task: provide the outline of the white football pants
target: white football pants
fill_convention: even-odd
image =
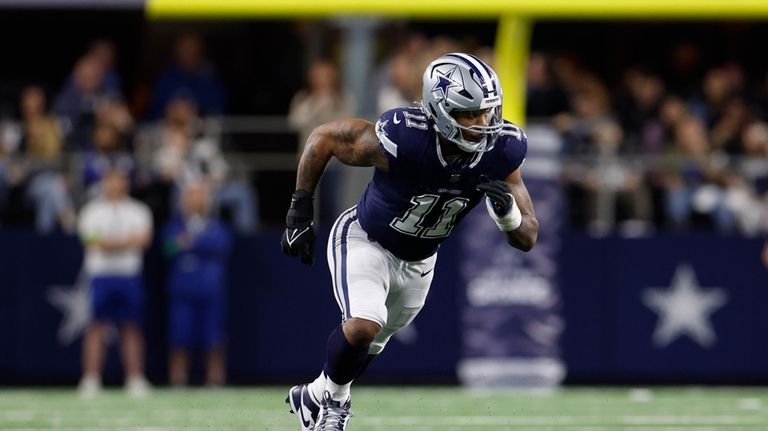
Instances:
[[[330,233],[327,250],[328,265],[331,273],[335,298],[342,312],[342,321],[354,317],[368,320],[378,323],[382,329],[369,348],[369,354],[379,354],[395,332],[411,323],[424,305],[433,276],[437,255],[433,255],[421,261],[405,261],[396,257],[377,243],[368,239],[368,235],[359,224],[356,214],[356,206],[343,213],[336,221]]]

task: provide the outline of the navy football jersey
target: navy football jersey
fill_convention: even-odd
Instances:
[[[438,135],[419,108],[400,108],[385,112],[376,123],[376,132],[380,144],[389,160],[389,172],[377,170],[357,206],[357,215],[361,225],[371,238],[399,258],[410,261],[421,260],[434,254],[453,229],[483,197],[483,193],[476,190],[482,174],[493,180],[504,180],[523,163],[527,149],[527,141],[523,130],[507,122],[492,151],[476,153],[469,162],[453,165],[447,162],[440,149]]]

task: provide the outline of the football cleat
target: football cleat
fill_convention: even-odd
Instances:
[[[351,408],[351,400],[349,399],[345,402],[341,402],[332,400],[328,391],[325,390],[315,431],[345,431],[349,419],[352,415]]]
[[[296,415],[300,423],[300,431],[313,431],[318,418],[321,406],[312,396],[307,384],[303,384],[292,387],[289,392],[286,402],[290,407],[290,412]]]

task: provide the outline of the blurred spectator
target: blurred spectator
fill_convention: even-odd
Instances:
[[[573,225],[593,228],[601,233],[610,228],[614,221],[621,221],[630,229],[644,228],[650,219],[650,195],[642,180],[642,169],[619,159],[623,141],[623,131],[611,114],[608,93],[604,86],[594,77],[585,77],[573,97],[573,113],[561,114],[555,118],[554,124],[562,133],[567,152],[575,157],[565,166],[564,173],[569,200],[570,218]]]
[[[152,169],[142,173],[142,181],[154,183],[155,192],[164,197],[157,204],[166,206],[169,201],[178,201],[172,198],[189,182],[204,181],[211,185],[214,191],[213,207],[216,214],[226,212],[230,215],[232,223],[236,230],[242,233],[254,232],[258,222],[255,192],[248,182],[230,177],[229,166],[221,151],[218,140],[203,133],[203,123],[197,112],[197,106],[188,93],[179,93],[172,98],[166,107],[166,116],[162,121],[146,128],[138,137],[137,149],[140,165]],[[172,213],[173,208],[162,208],[161,213],[166,214]]]
[[[730,75],[726,69],[720,68],[714,68],[706,72],[702,83],[700,96],[694,96],[689,104],[689,108],[692,114],[702,121],[707,128],[713,127],[722,116],[727,104],[736,93],[735,88],[735,83],[730,81]]]
[[[723,108],[722,113],[713,125],[710,132],[714,151],[719,151],[734,155],[741,154],[743,149],[740,141],[742,133],[747,125],[752,119],[747,106],[743,99],[739,97],[733,97],[726,102]]]
[[[121,143],[125,148],[131,148],[132,135],[134,131],[134,120],[125,104],[122,100],[105,100],[98,108],[96,112],[96,124],[107,125],[114,128],[118,132]]]
[[[101,86],[104,91],[111,92],[122,93],[122,81],[116,70],[117,52],[115,45],[111,40],[105,39],[99,39],[92,42],[86,55],[93,58],[101,64],[104,74]]]
[[[679,96],[666,96],[661,101],[658,110],[658,116],[650,120],[644,127],[643,140],[641,147],[640,146],[641,153],[650,154],[659,154],[667,150],[673,145],[675,128],[679,122],[690,115],[685,103]]]
[[[421,71],[417,70],[419,62],[414,61],[413,54],[406,51],[401,51],[393,56],[386,64],[386,69],[385,81],[380,88],[377,95],[377,113],[380,114],[388,110],[404,106],[409,106],[421,99]]]
[[[694,96],[697,92],[697,85],[701,79],[702,65],[701,61],[702,57],[701,49],[693,43],[686,41],[676,43],[672,43],[668,52],[670,69],[666,74],[665,79],[672,94],[678,95],[686,100]]]
[[[166,107],[173,97],[180,92],[188,94],[195,103],[201,116],[222,115],[225,111],[225,96],[224,87],[216,76],[212,66],[207,62],[203,42],[199,36],[193,33],[189,33],[181,36],[175,41],[173,62],[165,69],[155,86],[151,98],[149,110],[149,119],[154,120],[161,118],[166,111]]]
[[[171,128],[166,138],[154,153],[153,164],[157,174],[167,181],[175,181],[182,185],[188,182],[205,178],[216,184],[222,183],[226,178],[228,167],[215,140],[211,137],[200,135],[198,129],[194,126],[200,126],[195,113],[191,113],[196,117],[191,120],[178,124]],[[194,109],[191,101],[178,99],[171,103],[169,111],[180,111],[189,112]]]
[[[86,189],[86,196],[90,198],[100,194],[101,180],[105,173],[111,170],[116,169],[129,174],[134,172],[135,164],[132,154],[122,149],[121,138],[117,128],[107,123],[98,123],[93,132],[91,149],[83,153],[83,184]]]
[[[306,142],[315,127],[333,120],[348,117],[354,112],[353,102],[342,90],[339,82],[338,71],[335,64],[327,60],[316,60],[311,64],[307,73],[307,82],[306,87],[298,92],[293,98],[289,109],[288,120],[291,127],[298,131],[299,138],[297,158],[302,154]],[[341,183],[342,165],[334,159],[328,165],[322,181],[316,195],[315,203],[319,207],[316,213],[320,223],[332,223],[338,213],[338,196]]]
[[[131,199],[128,195],[128,181],[124,173],[113,169],[103,175],[102,195],[88,202],[80,214],[78,231],[86,249],[84,267],[87,275],[90,279],[92,321],[86,329],[83,345],[83,375],[79,387],[80,395],[87,398],[95,396],[101,390],[101,372],[105,349],[105,335],[108,322],[118,324],[121,332],[121,350],[125,372],[125,386],[130,396],[139,397],[147,395],[150,387],[143,374],[143,336],[141,330],[144,306],[144,296],[142,278],[142,253],[149,246],[152,235],[152,224],[149,209],[141,202]]]
[[[135,145],[135,154],[137,161],[137,183],[142,200],[148,203],[159,220],[168,220],[172,212],[172,196],[178,174],[180,161],[171,166],[171,162],[167,162],[171,157],[163,154],[181,154],[180,150],[172,152],[164,147],[176,148],[186,144],[176,142],[188,139],[187,136],[197,134],[203,128],[196,114],[196,105],[182,93],[175,96],[167,105],[165,111],[165,116],[161,121],[145,125],[137,133]],[[178,155],[175,160],[181,159]]]
[[[729,209],[734,215],[739,232],[746,235],[755,236],[766,231],[766,198],[768,190],[768,124],[762,121],[751,123],[744,128],[740,141],[742,145],[740,157],[735,158],[736,162],[732,163],[725,178],[726,196],[726,203]]]
[[[225,357],[224,350],[226,302],[225,279],[227,258],[231,248],[230,232],[222,223],[210,214],[210,190],[203,182],[187,183],[182,193],[181,214],[166,225],[163,234],[164,253],[172,260],[168,283],[169,301],[169,333],[170,355],[169,375],[171,386],[188,385],[189,349],[204,348],[206,360],[206,385],[219,386],[225,383]]]
[[[420,84],[422,71],[417,70],[418,66],[422,62],[421,58],[431,42],[419,33],[402,34],[402,40],[396,43],[397,49],[381,61],[376,67],[367,98],[368,102],[364,111],[374,113],[377,117],[380,113],[393,108],[395,101],[400,101],[407,106],[421,99],[420,90],[413,89],[414,81]],[[395,63],[398,58],[407,59],[407,68]],[[398,87],[406,89],[403,96]]]
[[[298,156],[303,150],[303,146],[314,128],[329,121],[351,115],[354,109],[353,103],[350,97],[341,89],[338,70],[335,64],[328,60],[320,59],[311,63],[307,72],[307,80],[306,87],[293,96],[289,110],[288,117],[289,124],[299,132],[299,145]]]
[[[526,116],[535,118],[550,117],[568,111],[568,99],[566,93],[555,80],[549,59],[543,53],[537,52],[532,52],[528,61],[526,107]]]
[[[768,123],[762,121],[750,123],[744,130],[741,139],[743,156],[741,159],[741,166],[736,170],[743,174],[746,178],[755,183],[756,189],[762,193],[768,192],[768,184],[766,180],[768,176],[766,169],[768,165]]]
[[[98,85],[98,92],[109,94],[122,94],[122,81],[115,68],[117,55],[116,49],[114,43],[107,39],[97,39],[92,42],[87,52],[81,58],[87,58],[97,64],[102,72],[102,76]],[[68,77],[65,83],[65,88],[70,88],[76,85],[75,81],[76,77],[74,71]]]
[[[425,70],[430,61],[428,60],[452,52],[462,51],[462,47],[452,38],[444,36],[437,36],[432,39],[423,52],[416,53],[417,55],[412,57],[423,66],[418,68],[419,71]]]
[[[665,181],[666,195],[665,209],[668,222],[672,228],[679,229],[701,224],[712,224],[722,231],[731,231],[734,226],[733,216],[726,206],[722,187],[719,185],[722,179],[720,167],[710,158],[711,144],[704,124],[698,119],[692,116],[680,120],[676,127],[674,146],[666,155],[665,168],[667,173]]]
[[[664,95],[664,84],[658,76],[640,68],[630,68],[625,72],[624,81],[626,91],[620,95],[616,103],[615,108],[618,120],[624,131],[624,141],[623,145],[625,152],[638,153],[645,151],[645,144],[650,139],[646,135],[650,132],[653,122],[658,116],[658,109]]]
[[[47,113],[45,95],[42,89],[33,85],[22,91],[20,103],[21,121],[18,134],[12,135],[20,141],[9,146],[13,151],[6,166],[4,178],[1,182],[5,184],[6,192],[6,206],[0,217],[5,225],[26,226],[29,222],[33,222],[37,232],[48,233],[58,230],[68,232],[74,228],[74,212],[69,193],[67,182],[62,172],[63,161],[61,155],[63,144],[59,122]]]
[[[42,161],[52,161],[57,159],[61,154],[63,147],[61,128],[57,119],[47,113],[45,92],[40,87],[33,86],[23,89],[20,104],[24,133],[21,148],[25,148],[28,155]]]
[[[102,61],[93,56],[86,56],[79,59],[75,65],[72,78],[67,83],[56,98],[53,109],[54,113],[63,121],[64,128],[67,133],[68,148],[75,150],[81,150],[85,149],[96,121],[97,112],[100,107],[109,102],[121,100],[120,91],[103,86],[105,71]]]
[[[720,230],[728,232],[735,229],[739,233],[748,236],[754,236],[759,234],[764,227],[765,211],[764,204],[759,195],[757,195],[753,186],[745,177],[738,172],[730,169],[726,169],[721,173],[722,178],[724,210],[728,212],[728,216],[733,219],[733,225],[717,226]]]
[[[574,56],[568,53],[559,53],[552,58],[551,63],[552,70],[556,80],[566,93],[570,99],[580,88],[584,80],[589,81],[595,79],[593,75],[584,68]]]
[[[21,139],[21,128],[18,123],[4,119],[0,119],[0,225],[5,223],[8,194],[9,192],[8,175],[11,168],[11,158],[16,152]]]

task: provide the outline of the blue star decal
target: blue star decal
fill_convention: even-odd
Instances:
[[[458,67],[454,67],[448,71],[444,73],[439,70],[436,70],[438,77],[438,81],[432,89],[432,92],[438,91],[438,90],[442,92],[442,96],[444,99],[447,95],[447,90],[452,87],[461,86],[461,84],[457,82],[452,79],[453,74],[455,73]]]

